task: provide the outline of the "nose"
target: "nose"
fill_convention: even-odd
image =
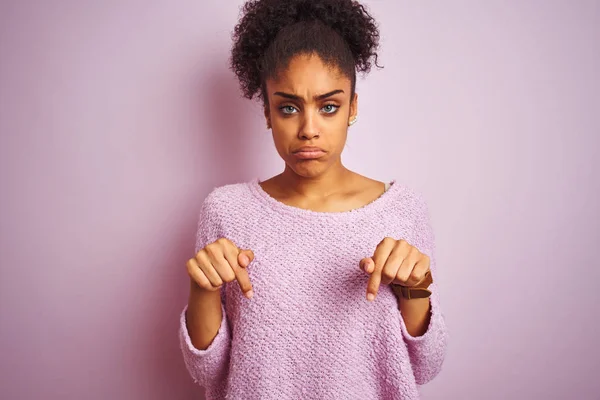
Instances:
[[[318,125],[317,117],[311,113],[306,113],[303,119],[302,124],[299,130],[298,135],[299,138],[305,140],[310,140],[316,138],[320,136]]]

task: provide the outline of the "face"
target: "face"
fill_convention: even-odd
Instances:
[[[320,176],[330,169],[341,166],[341,154],[346,142],[348,123],[355,117],[357,110],[357,94],[351,99],[351,80],[336,68],[325,65],[317,55],[300,55],[292,58],[286,71],[281,71],[277,77],[266,81],[268,105],[265,109],[267,125],[271,127],[276,150],[286,163],[286,169],[292,169],[297,175],[308,178]],[[303,151],[303,147],[313,147]]]

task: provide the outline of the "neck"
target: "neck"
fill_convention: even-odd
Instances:
[[[353,176],[353,172],[345,168],[341,163],[332,166],[325,172],[320,175],[312,177],[305,177],[299,175],[286,165],[285,170],[279,176],[279,187],[291,194],[292,193],[306,197],[326,197],[342,190],[348,181]]]

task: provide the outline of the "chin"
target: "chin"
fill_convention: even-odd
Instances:
[[[298,163],[294,165],[289,165],[292,170],[298,175],[305,178],[314,178],[319,176],[323,174],[327,170],[326,166],[319,163],[312,162],[308,163],[303,161],[302,163]]]

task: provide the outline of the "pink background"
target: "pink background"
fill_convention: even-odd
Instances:
[[[188,298],[184,263],[192,254],[199,204],[213,186],[277,174],[282,166],[264,124],[259,105],[240,99],[236,81],[226,67],[231,36],[241,1],[89,1],[3,1],[0,10],[0,265],[0,399],[189,399],[202,397],[185,370],[177,343],[178,314]],[[600,366],[599,261],[594,249],[600,242],[599,124],[600,106],[600,3],[596,1],[462,1],[430,3],[373,0],[366,2],[380,22],[383,35],[381,57],[384,68],[359,81],[359,122],[352,128],[344,160],[349,167],[379,180],[397,179],[424,192],[429,200],[437,237],[441,296],[452,339],[443,372],[422,391],[426,399],[600,399]]]

